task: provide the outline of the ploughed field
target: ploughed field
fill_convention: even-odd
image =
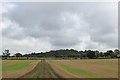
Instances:
[[[55,60],[49,59],[51,60],[2,60],[2,77],[5,78],[118,78],[118,59],[89,59],[77,60],[79,59],[73,60]]]
[[[29,72],[33,69],[34,69],[37,64],[38,64],[39,60],[3,60],[2,63],[2,77],[5,78],[16,78],[20,77]]]
[[[83,60],[48,60],[48,61],[50,65],[56,73],[57,73],[61,76],[67,78],[118,78],[118,59],[87,59],[87,60],[85,59]]]

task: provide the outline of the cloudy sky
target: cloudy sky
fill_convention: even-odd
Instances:
[[[117,17],[118,19],[117,13],[118,15],[117,7],[117,3],[108,2],[104,3],[100,2],[99,3],[91,2],[85,2],[87,3],[82,2],[72,3],[74,2],[68,3],[70,2],[58,2],[60,3],[54,2],[22,2],[16,3],[18,2],[15,2],[11,3],[4,3],[2,6],[1,4],[2,10],[0,14],[1,15],[3,16],[3,20],[1,24],[2,26],[2,30],[0,30],[1,33],[2,31],[2,51],[6,49],[9,49],[12,54],[16,53],[17,52],[27,53],[36,52],[47,51],[55,49],[66,49],[66,48],[70,49],[72,48],[78,50],[82,50],[89,49],[96,50],[105,51],[109,49],[113,49],[118,48],[118,26]]]

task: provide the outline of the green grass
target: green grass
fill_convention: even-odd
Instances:
[[[37,78],[37,77],[40,72],[40,68],[38,68],[38,70],[34,72],[31,76],[31,78]]]
[[[44,70],[48,70],[48,73],[52,73],[53,72],[48,65],[45,65],[46,64],[47,64],[43,59],[40,63],[39,67],[38,68],[31,76],[31,78],[36,78],[40,75],[38,74],[42,74],[46,71]],[[44,67],[46,66],[47,68]],[[51,60],[50,62],[52,62]]]
[[[78,74],[85,75],[95,78],[103,78],[99,76],[85,71],[84,70],[76,69],[66,65],[59,63],[61,64],[57,64],[61,66],[69,72],[73,74]],[[51,63],[55,63],[53,61],[49,60],[47,60]]]
[[[6,71],[19,70],[29,66],[31,62],[21,62],[23,63],[19,63],[15,64],[5,67],[2,68],[3,73],[5,71]]]
[[[34,62],[38,62],[40,60],[33,60]]]
[[[46,60],[49,61],[47,62],[54,63],[54,62],[50,60]]]
[[[43,62],[40,62],[40,66],[39,67],[31,76],[31,78],[37,78],[39,74],[39,73],[44,72],[44,67]]]
[[[102,78],[100,76],[87,72],[83,70],[73,68],[63,64],[59,64],[69,72],[73,74],[78,74],[85,75],[95,78]]]

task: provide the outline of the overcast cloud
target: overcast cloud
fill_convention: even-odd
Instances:
[[[26,53],[48,51],[52,49],[62,49],[71,48],[79,50],[83,50],[88,49],[104,51],[108,49],[113,49],[118,48],[118,26],[117,17],[118,19],[117,13],[118,15],[117,8],[117,3],[97,3],[93,2],[83,3],[82,2],[76,3],[58,3],[52,2],[48,3],[38,2],[29,2],[17,3],[13,2],[15,3],[4,3],[3,7],[3,11],[1,14],[3,15],[2,32],[3,47],[2,50],[6,49],[10,49],[11,53],[19,52]]]

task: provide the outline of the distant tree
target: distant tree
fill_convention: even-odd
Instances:
[[[18,58],[24,56],[20,53],[16,53],[15,56]]]
[[[112,54],[110,54],[111,58],[117,58],[117,54],[118,56],[120,53],[120,51],[117,49],[116,48]]]
[[[82,59],[86,57],[87,57],[87,53],[86,53],[82,51],[80,51],[80,58]]]
[[[15,56],[18,57],[22,57],[22,54],[20,53],[16,53]]]
[[[102,52],[100,52],[99,55],[100,57],[104,57],[104,53]]]
[[[105,52],[100,52],[96,50],[97,51],[87,50],[83,51],[79,51],[72,49],[61,49],[59,50],[52,50],[47,52],[33,53],[22,55],[28,59],[30,58],[28,57],[34,57],[49,58],[65,58],[63,59],[72,58],[82,58],[80,59],[90,58],[91,59],[101,57],[109,57],[113,58],[116,57],[117,54],[120,54],[119,50],[115,49],[117,50],[114,50],[114,52],[111,50],[109,50]]]
[[[95,56],[95,51],[88,50],[87,52],[87,56],[89,59],[93,59]]]
[[[115,53],[111,53],[110,56],[112,58],[116,58],[117,56],[117,54]]]
[[[97,49],[95,52],[95,57],[100,57],[99,51]]]
[[[5,50],[3,53],[3,58],[4,56],[6,60],[8,56],[9,58],[10,54],[9,50]]]
[[[115,49],[114,52],[115,53],[118,55],[119,53],[120,55],[120,51],[117,49]]]
[[[106,50],[108,51],[104,53],[105,55],[105,57],[109,57],[109,56],[113,58],[113,55],[111,54],[115,53],[111,50]]]

